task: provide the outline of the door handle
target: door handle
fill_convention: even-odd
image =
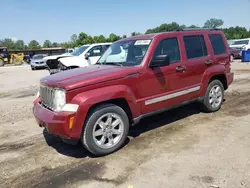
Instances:
[[[206,65],[210,65],[214,62],[211,60],[206,60],[205,63]]]
[[[186,70],[186,67],[184,66],[177,66],[176,69],[177,72],[182,72]]]

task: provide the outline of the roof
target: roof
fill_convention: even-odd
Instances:
[[[197,32],[203,32],[216,31],[220,31],[220,29],[212,28],[186,28],[184,29],[180,29],[172,31],[165,32],[153,33],[149,34],[145,34],[133,36],[119,40],[119,41],[132,40],[139,40],[148,39],[152,39],[157,36],[162,35],[168,34],[170,33],[183,32],[187,33],[185,32],[192,32],[190,31]]]
[[[154,33],[152,34],[145,34],[133,36],[122,39],[119,41],[122,41],[125,40],[123,41],[128,40],[135,40],[148,39],[152,39],[157,35],[160,33]]]
[[[97,43],[87,44],[93,46],[99,45],[103,45],[112,44],[112,42],[107,42],[105,43]]]
[[[61,50],[62,48],[62,50],[66,48],[58,47],[52,47],[50,48],[40,48],[40,50]]]
[[[92,46],[90,47],[94,46],[99,45],[104,45],[111,44],[109,45],[113,44],[111,42],[108,42],[104,43],[98,43],[86,44],[76,47],[77,48],[83,47],[86,46]]]

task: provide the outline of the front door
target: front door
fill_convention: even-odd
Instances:
[[[183,94],[183,88],[184,90],[186,85],[185,82],[185,67],[181,59],[180,51],[179,46],[179,40],[176,36],[172,38],[163,38],[159,43],[157,47],[153,57],[160,55],[169,55],[170,59],[170,65],[166,66],[159,67],[153,68],[148,67],[146,71],[140,75],[141,89],[141,100],[140,100],[142,107],[142,114],[144,114],[169,107],[178,104],[182,102],[181,97]]]
[[[97,45],[99,46],[95,46],[88,51],[89,55],[88,62],[90,64],[95,64],[98,60],[102,54],[103,53],[103,49],[101,45]]]

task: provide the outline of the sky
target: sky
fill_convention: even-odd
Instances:
[[[111,33],[122,35],[130,35],[132,31],[144,33],[147,29],[156,27],[164,23],[176,22],[179,24],[203,26],[204,22],[210,18],[218,18],[224,21],[223,27],[240,26],[250,29],[250,0],[168,0],[91,0],[8,0],[3,0],[1,3],[1,17],[2,15],[0,34],[0,39],[6,38],[21,39],[27,43],[35,38],[41,45],[47,39],[53,42],[58,42],[69,41],[72,34],[77,34],[84,32],[90,35],[102,35],[107,36]]]

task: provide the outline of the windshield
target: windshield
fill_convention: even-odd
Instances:
[[[122,41],[114,43],[107,49],[103,55],[96,64],[110,64],[114,65],[133,66],[140,65],[146,53],[151,42],[151,40],[124,40],[126,41]]]
[[[66,48],[65,53],[72,53],[73,51],[73,49],[67,49]]]
[[[232,45],[247,45],[249,42],[249,40],[237,40],[239,41],[234,41]]]
[[[34,59],[42,59],[47,55],[35,55],[31,58]]]
[[[0,52],[7,52],[7,49],[6,48],[2,48],[1,50],[0,48]]]
[[[84,52],[89,46],[81,46],[81,47],[76,49],[75,51],[71,53],[71,55],[76,56],[78,56]]]

